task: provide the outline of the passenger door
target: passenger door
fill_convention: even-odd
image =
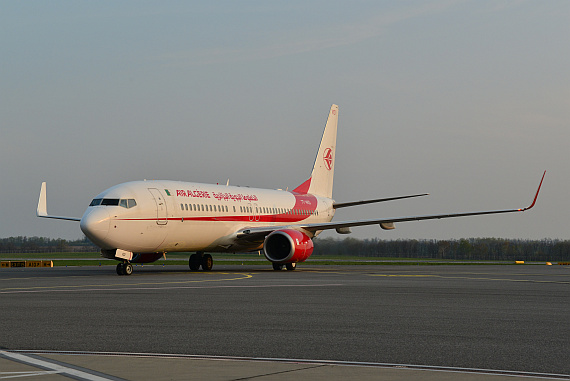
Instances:
[[[158,189],[154,188],[148,188],[148,189],[152,195],[156,205],[157,215],[157,225],[166,225],[168,221],[167,216],[167,208],[165,200],[163,195]]]

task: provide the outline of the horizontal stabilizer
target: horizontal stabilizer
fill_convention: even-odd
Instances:
[[[425,196],[430,195],[426,193],[424,194],[410,195],[406,196],[402,196],[386,198],[367,200],[351,202],[339,203],[335,203],[333,204],[333,208],[337,209],[341,208],[367,204],[374,203],[389,201],[403,199]]]

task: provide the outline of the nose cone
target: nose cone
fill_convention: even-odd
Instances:
[[[80,227],[84,234],[95,244],[103,248],[108,248],[105,240],[109,232],[110,226],[110,217],[107,208],[101,207],[90,207],[83,216],[80,222]]]

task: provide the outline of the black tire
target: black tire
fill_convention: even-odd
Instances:
[[[132,264],[128,263],[125,263],[123,267],[123,274],[126,275],[131,275],[133,272],[133,268]]]
[[[283,269],[283,264],[281,264],[273,263],[272,265],[274,270],[279,271]]]
[[[118,275],[124,275],[124,268],[123,263],[118,263],[116,267],[116,271]]]
[[[288,271],[292,271],[296,269],[296,263],[288,263],[286,264],[286,268]]]
[[[211,255],[209,254],[205,254],[202,258],[201,262],[201,266],[203,271],[208,271],[212,270],[213,264],[213,259]]]
[[[189,264],[190,270],[194,271],[198,271],[200,267],[201,263],[201,257],[197,254],[192,254],[189,259]]]

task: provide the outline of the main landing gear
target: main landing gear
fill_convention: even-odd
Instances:
[[[116,271],[118,275],[131,275],[133,271],[133,267],[131,263],[127,261],[117,264]]]
[[[197,252],[196,254],[192,254],[189,259],[189,266],[192,271],[198,271],[201,266],[203,271],[210,271],[213,266],[213,257],[209,254],[205,254],[202,252]]]
[[[284,265],[288,271],[292,271],[296,269],[296,263],[288,263]],[[273,263],[273,269],[277,271],[279,271],[283,269],[283,264]]]

